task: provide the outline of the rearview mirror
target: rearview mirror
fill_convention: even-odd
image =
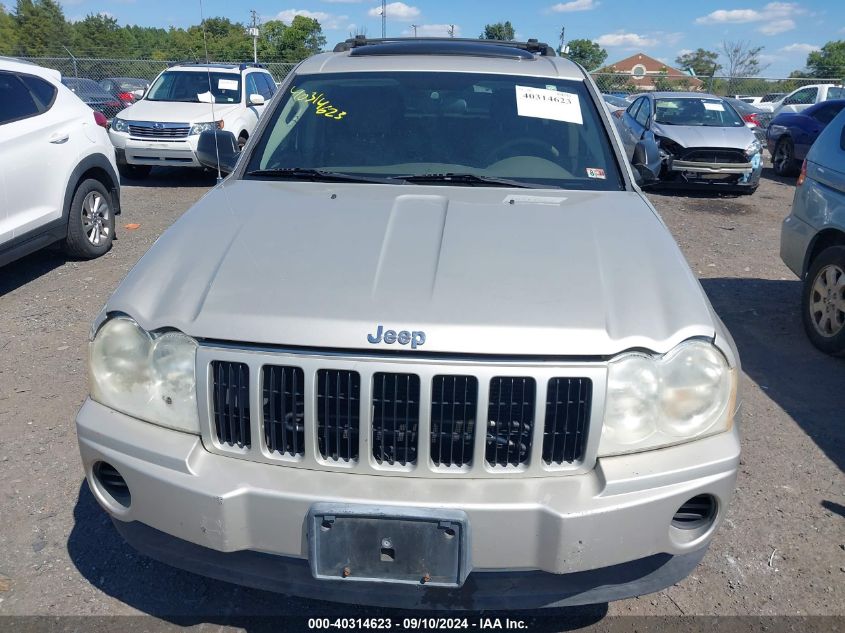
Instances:
[[[645,184],[652,183],[658,180],[662,164],[658,145],[653,133],[647,132],[640,141],[636,144],[632,160],[632,164],[635,170],[641,179],[641,184]]]
[[[262,95],[258,94],[249,94],[248,105],[253,106],[260,106],[265,105],[265,99]]]
[[[233,171],[240,153],[237,141],[232,132],[220,130],[208,130],[200,133],[196,153],[198,161],[205,167],[217,171],[218,167],[218,156],[220,171],[227,174]]]

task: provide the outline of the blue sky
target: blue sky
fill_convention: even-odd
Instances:
[[[597,41],[608,50],[610,63],[640,50],[671,64],[680,51],[701,47],[716,50],[723,39],[742,39],[764,47],[763,60],[770,65],[764,74],[771,77],[786,76],[790,71],[803,67],[808,52],[833,39],[845,39],[845,3],[840,0],[804,0],[800,2],[760,2],[750,1],[670,2],[666,0],[567,0],[521,0],[517,2],[500,0],[407,0],[388,4],[388,36],[412,34],[411,24],[417,24],[419,35],[445,35],[448,24],[455,24],[457,36],[477,37],[486,23],[510,19],[520,38],[534,37],[557,45],[561,27],[566,26],[566,39],[587,38]],[[206,16],[224,16],[236,21],[248,21],[250,9],[256,9],[264,20],[278,18],[288,21],[298,12],[319,19],[330,45],[347,37],[350,31],[364,27],[370,36],[380,36],[379,2],[372,0],[297,0],[291,3],[277,0],[203,0]],[[71,19],[78,19],[91,12],[107,12],[122,22],[151,26],[186,26],[199,21],[199,0],[62,0],[66,15]]]

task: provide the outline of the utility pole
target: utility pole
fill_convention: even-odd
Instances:
[[[562,26],[560,34],[560,42],[559,55],[565,55],[568,51],[565,45],[565,26]]]
[[[447,32],[448,30],[448,35],[450,38],[454,38],[455,34],[455,25],[453,24],[449,24],[448,27]]]
[[[79,78],[77,59],[66,46],[62,45],[62,47],[68,54],[71,57],[74,69],[74,75]]]
[[[382,31],[381,35],[383,39],[386,38],[386,23],[387,17],[386,0],[382,0],[381,7],[381,16],[382,26],[381,31]]]
[[[414,38],[418,37],[417,36],[417,31],[418,25],[414,24],[410,24],[411,28],[413,28],[414,32]]]
[[[248,34],[253,38],[254,57],[254,61],[257,65],[258,62],[257,57],[257,43],[259,35],[258,20],[258,16],[256,10],[250,10],[252,21],[251,25],[248,30]]]

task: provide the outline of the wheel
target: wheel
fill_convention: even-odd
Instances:
[[[804,281],[802,308],[805,330],[812,343],[823,352],[834,355],[845,354],[845,246],[834,246],[826,249],[815,258]]]
[[[139,180],[144,179],[149,176],[152,166],[146,165],[132,165],[124,163],[125,164],[118,164],[118,170],[121,176],[130,179]]]
[[[798,170],[797,162],[794,157],[794,146],[792,140],[788,138],[781,138],[776,145],[774,154],[772,158],[775,172],[781,176],[792,176],[797,174]]]
[[[110,250],[115,232],[115,218],[111,208],[111,196],[105,186],[99,180],[89,179],[82,182],[76,190],[71,203],[65,249],[69,255],[84,259],[91,259],[101,256]]]

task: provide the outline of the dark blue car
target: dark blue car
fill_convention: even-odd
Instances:
[[[774,170],[778,175],[785,176],[796,175],[812,144],[824,129],[839,113],[845,106],[845,99],[823,101],[800,112],[781,112],[772,119],[767,130],[767,145],[772,158]]]

